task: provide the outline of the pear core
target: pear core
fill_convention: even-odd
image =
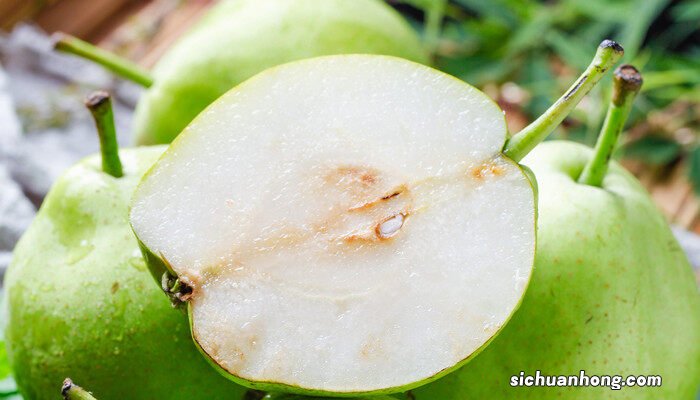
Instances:
[[[408,389],[456,368],[492,339],[518,306],[532,270],[535,244],[535,196],[530,182],[518,165],[500,154],[507,134],[503,113],[484,93],[450,76],[410,61],[384,56],[357,55],[324,57],[291,63],[264,72],[232,90],[210,106],[184,131],[145,177],[136,191],[131,212],[132,228],[149,253],[160,258],[192,291],[188,299],[193,337],[205,355],[230,378],[253,387],[284,386],[287,391],[322,393],[388,392]]]

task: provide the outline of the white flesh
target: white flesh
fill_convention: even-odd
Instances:
[[[426,379],[468,357],[496,333],[517,306],[531,273],[535,242],[534,193],[526,177],[516,165],[499,155],[507,133],[502,112],[485,94],[453,78],[423,66],[398,59],[378,56],[334,56],[292,63],[261,74],[223,96],[191,124],[154,167],[138,189],[132,209],[132,223],[138,236],[154,254],[161,254],[194,290],[190,300],[194,337],[206,353],[225,370],[248,381],[275,382],[307,389],[338,392],[364,392],[408,385]]]

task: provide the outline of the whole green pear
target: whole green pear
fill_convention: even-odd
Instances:
[[[612,162],[600,188],[580,183],[576,180],[593,154],[591,149],[582,145],[560,141],[541,144],[523,160],[536,174],[539,190],[538,244],[535,267],[528,290],[519,309],[497,338],[469,364],[451,375],[414,391],[416,400],[451,399],[648,399],[693,399],[700,383],[700,296],[689,264],[666,222],[640,183],[619,164]],[[520,374],[534,375],[538,369],[542,375],[578,375],[582,369],[588,375],[661,375],[662,387],[623,387],[619,390],[601,387],[512,387],[511,378]]]
[[[128,205],[135,187],[144,173],[163,152],[164,147],[121,150],[121,164],[116,157],[115,177],[103,171],[100,156],[92,156],[69,169],[56,183],[46,198],[37,216],[16,247],[13,260],[5,279],[8,324],[5,331],[8,353],[19,389],[25,399],[56,399],[62,381],[69,376],[86,385],[99,399],[241,399],[245,390],[222,377],[208,365],[191,341],[186,315],[173,308],[160,290],[153,284],[128,223]],[[104,150],[116,152],[116,141],[102,145]]]
[[[423,63],[427,62],[425,51],[418,37],[405,20],[389,6],[380,0],[224,0],[218,4],[186,35],[168,50],[153,69],[153,84],[138,104],[135,120],[135,143],[140,144],[169,143],[208,105],[234,86],[267,68],[295,60],[324,55],[361,53],[391,55]]]

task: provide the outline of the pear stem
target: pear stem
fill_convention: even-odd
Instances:
[[[503,152],[508,157],[517,162],[526,156],[534,147],[545,139],[571,112],[585,95],[590,91],[603,76],[622,56],[624,52],[623,48],[615,42],[610,40],[604,40],[599,46],[592,62],[583,73],[561,98],[556,101],[547,111],[520,132],[512,136],[505,144]]]
[[[587,163],[578,181],[583,184],[600,187],[608,170],[609,162],[633,105],[634,100],[642,85],[643,81],[642,76],[634,66],[628,65],[623,65],[616,69],[614,76],[613,92],[606,116],[594,150],[594,155]]]
[[[100,141],[100,147],[102,159],[102,170],[106,173],[118,179],[123,176],[122,164],[119,155],[119,150],[116,136],[116,132],[111,101],[110,95],[103,91],[98,91],[93,93],[86,99],[85,103],[94,118]]]
[[[91,394],[79,386],[74,384],[70,378],[66,378],[63,383],[61,391],[62,395],[65,400],[97,400]]]
[[[119,76],[145,87],[151,87],[154,80],[148,72],[134,63],[115,54],[102,49],[71,35],[58,32],[53,37],[55,50],[79,56],[97,63]]]

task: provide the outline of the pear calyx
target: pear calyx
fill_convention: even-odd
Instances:
[[[61,390],[62,397],[66,400],[97,400],[91,394],[79,386],[73,383],[73,382],[70,378],[66,378],[63,382]]]

